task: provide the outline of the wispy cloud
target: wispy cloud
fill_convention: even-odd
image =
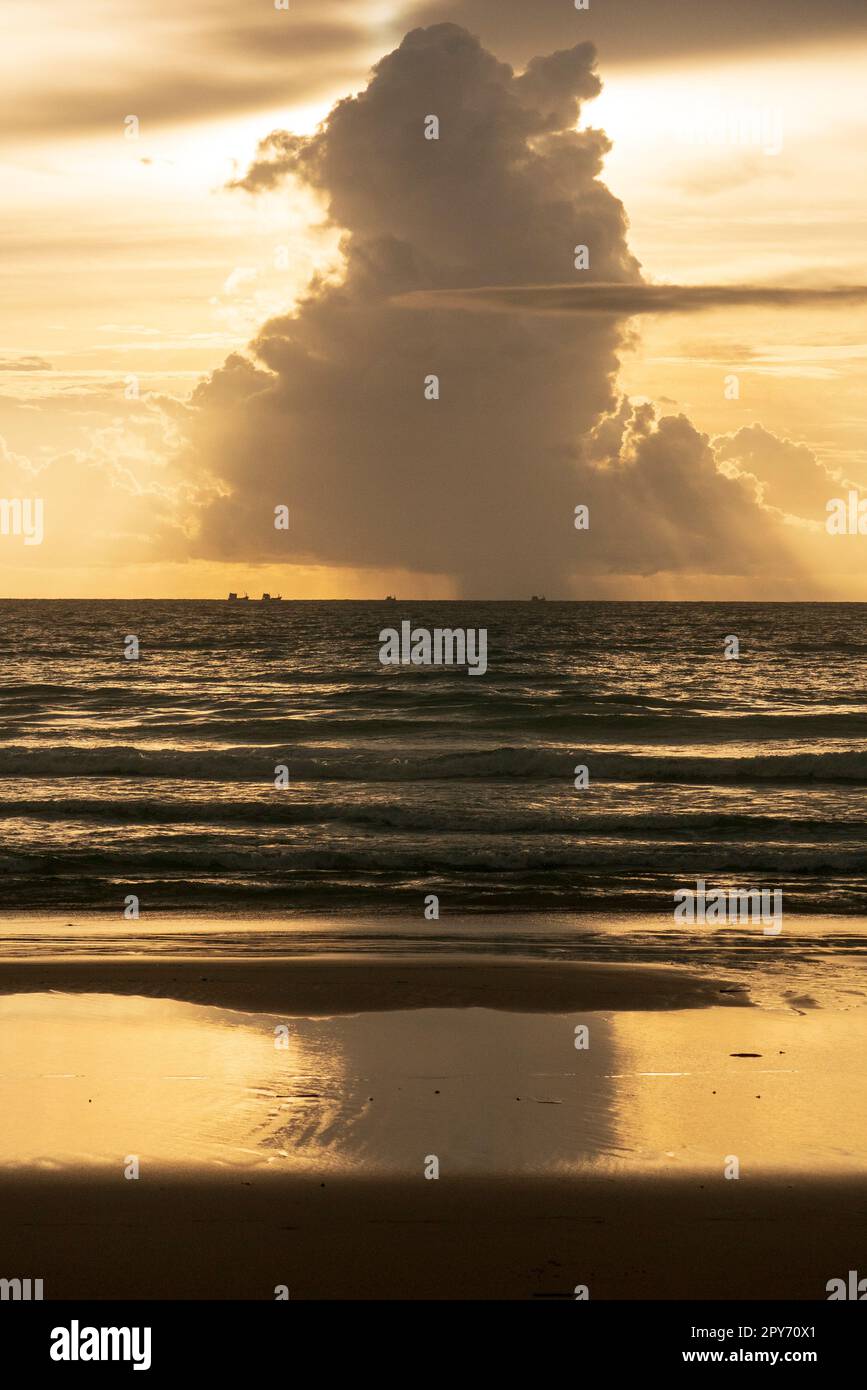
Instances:
[[[481,312],[552,314],[601,314],[629,317],[642,314],[687,313],[726,307],[788,307],[798,305],[848,305],[867,301],[867,285],[796,287],[751,285],[666,285],[622,283],[503,285],[419,290],[403,294],[391,301],[397,306],[416,309],[457,309]]]
[[[53,369],[51,363],[40,356],[32,355],[17,357],[0,357],[0,372],[22,372],[49,371]]]

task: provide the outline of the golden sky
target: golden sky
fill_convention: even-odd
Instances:
[[[825,500],[867,487],[867,327],[864,301],[791,303],[624,316],[601,325],[580,315],[498,317],[463,310],[428,312],[387,309],[392,292],[447,285],[450,267],[460,288],[574,280],[569,232],[558,275],[554,231],[588,217],[606,279],[697,286],[786,285],[794,290],[867,285],[864,80],[867,28],[856,4],[792,5],[784,27],[764,0],[713,8],[713,21],[691,27],[682,4],[599,4],[582,13],[559,1],[437,4],[292,0],[286,12],[263,0],[144,0],[132,7],[90,0],[49,13],[27,0],[6,0],[2,53],[3,341],[0,351],[0,494],[45,499],[45,541],[0,534],[0,595],[12,597],[222,597],[230,588],[295,597],[522,596],[531,588],[566,597],[867,599],[866,537],[826,535]],[[571,63],[568,99],[552,64],[513,87],[488,54],[522,72],[532,58],[593,41],[602,91],[593,96],[590,59]],[[369,69],[416,27],[443,20],[480,34],[485,55],[443,31],[402,51],[370,89]],[[436,98],[443,131],[434,153],[424,143],[419,100]],[[576,503],[591,500],[591,547],[570,531],[571,489]],[[440,402],[421,400],[425,350],[433,373],[448,360]],[[289,532],[261,537],[255,528],[280,502],[290,506]],[[421,409],[394,419],[389,396],[417,390]],[[299,328],[287,322],[314,275],[323,276]],[[257,148],[274,130],[309,139],[304,156],[294,144]],[[316,135],[335,103],[360,93],[358,101]],[[508,125],[519,102],[536,126]],[[433,153],[444,196],[428,190]],[[474,203],[477,184],[488,184],[486,213]],[[422,376],[401,380],[402,355]],[[579,138],[569,144],[574,96]],[[337,287],[347,279],[350,319]],[[344,353],[353,335],[356,375]],[[509,355],[496,366],[501,333]]]

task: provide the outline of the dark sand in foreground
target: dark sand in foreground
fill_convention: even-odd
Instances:
[[[3,1175],[0,1184],[3,1272],[45,1278],[45,1299],[164,1298],[272,1299],[276,1285],[286,1284],[292,1299],[568,1299],[585,1283],[592,1299],[826,1299],[826,1281],[863,1267],[867,1193],[862,1180],[792,1179],[742,1181],[658,1178],[509,1180],[499,1178],[326,1180],[249,1175],[131,1182]]]

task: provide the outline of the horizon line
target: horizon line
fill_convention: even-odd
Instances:
[[[736,605],[861,606],[867,605],[867,599],[810,599],[680,598],[549,598],[545,597],[507,598],[476,597],[472,598],[390,598],[356,597],[337,598],[333,597],[319,597],[270,599],[264,602],[269,609],[276,604],[337,603],[408,605],[441,604],[564,604],[652,604]],[[195,596],[175,596],[82,597],[81,596],[0,596],[0,603],[211,603],[234,607],[238,604],[264,605],[262,599],[230,600],[226,598]]]

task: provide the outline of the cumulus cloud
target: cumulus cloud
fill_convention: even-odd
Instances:
[[[762,503],[790,516],[825,525],[827,500],[851,489],[862,491],[862,485],[844,477],[841,471],[828,468],[807,445],[779,438],[759,424],[755,424],[714,440],[715,456],[728,475],[754,479]]]
[[[581,539],[581,567],[638,575],[682,572],[732,575],[753,574],[777,568],[788,547],[777,518],[762,505],[753,478],[722,470],[709,440],[683,414],[658,417],[652,403],[622,400],[615,411],[601,420],[584,438],[578,476],[581,500],[590,505],[591,529]]]
[[[570,324],[405,310],[392,300],[411,290],[560,279],[579,242],[591,246],[595,274],[609,282],[639,283],[640,270],[627,245],[625,210],[599,178],[608,142],[600,131],[575,131],[582,101],[599,90],[590,45],[535,60],[520,77],[456,25],[413,31],[377,66],[366,90],[339,103],[317,135],[274,134],[262,148],[243,184],[253,191],[291,177],[321,194],[332,222],[344,230],[345,273],[339,282],[316,282],[296,313],[265,323],[251,347],[259,365],[233,363],[196,393],[193,456],[227,482],[229,493],[204,516],[199,546],[208,558],[254,555],[376,567],[401,566],[455,577],[464,592],[512,592],[540,574],[556,584],[571,566],[574,474],[579,439],[612,404],[619,332],[616,321],[577,333]],[[289,543],[269,523],[277,503],[289,504],[293,520]],[[425,140],[426,116],[440,117],[440,139]],[[425,399],[425,380],[439,377],[439,400]]]
[[[308,138],[277,131],[269,136],[240,186],[254,191],[292,176],[327,198],[331,221],[347,231],[348,274],[342,302],[363,288],[378,296],[403,288],[409,278],[430,287],[478,284],[482,268],[486,283],[526,283],[534,268],[540,280],[558,280],[571,265],[578,233],[594,248],[593,275],[596,280],[639,280],[639,267],[627,248],[624,208],[598,178],[610,143],[601,131],[575,132],[581,101],[599,93],[594,50],[589,43],[533,61],[521,77],[484,50],[475,38],[454,24],[410,32],[396,51],[380,61],[365,92],[336,104],[323,130]],[[424,139],[424,120],[429,113],[439,117],[440,138]]]
[[[451,591],[474,597],[586,592],[607,575],[784,573],[796,579],[792,528],[745,454],[717,453],[685,416],[658,416],[651,405],[620,400],[614,386],[626,321],[634,312],[729,303],[739,290],[647,285],[628,246],[625,210],[600,178],[608,141],[601,131],[576,128],[582,105],[599,91],[593,47],[585,43],[532,60],[519,76],[461,27],[442,24],[412,32],[377,65],[365,90],[338,103],[314,136],[272,132],[238,185],[252,195],[299,184],[319,194],[331,223],[342,230],[342,276],[316,279],[295,312],[265,322],[250,346],[199,386],[189,406],[183,468],[208,492],[193,553],[208,560],[309,562],[443,575]],[[578,244],[590,247],[590,272],[580,272],[580,289],[562,288]],[[793,291],[746,289],[740,302],[783,303]],[[527,313],[540,298],[567,296],[561,313]],[[290,508],[291,530],[274,531],[274,507]],[[575,530],[577,505],[590,507],[590,530]],[[439,117],[439,140],[424,139],[426,117]],[[498,314],[476,312],[485,295],[497,301]],[[573,313],[586,296],[594,312]]]

